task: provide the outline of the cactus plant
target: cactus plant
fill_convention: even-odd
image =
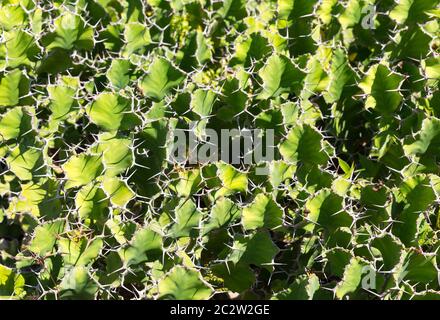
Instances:
[[[5,0],[0,2],[0,298],[22,299],[210,299],[218,296],[263,299],[432,299],[440,297],[438,252],[439,248],[440,150],[440,50],[439,0],[340,0],[222,0],[129,0],[115,1],[93,0]],[[239,133],[260,129],[262,142],[273,132],[272,160],[267,156],[251,163],[244,160],[249,150],[241,150],[238,161],[220,157],[231,147],[209,138],[211,132],[220,134],[224,130]],[[170,161],[177,129],[205,145],[186,148],[183,161]],[[204,163],[194,156],[202,151],[215,159]]]

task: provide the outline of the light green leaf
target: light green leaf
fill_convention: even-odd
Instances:
[[[382,115],[389,115],[397,109],[401,103],[402,97],[399,91],[401,83],[404,79],[404,77],[392,71],[386,66],[382,64],[378,64],[371,67],[363,81],[358,86],[364,91],[367,96],[366,105],[367,108],[373,108]]]
[[[47,178],[39,179],[36,182],[32,181],[21,185],[21,191],[18,200],[14,209],[18,212],[26,212],[31,214],[35,217],[42,217],[49,219],[57,218],[61,212],[61,202],[57,193],[59,184],[55,179]]]
[[[208,221],[203,224],[203,233],[206,234],[215,229],[220,228],[234,222],[240,215],[240,210],[232,201],[227,198],[222,198],[217,200],[211,210],[210,216]]]
[[[313,197],[308,200],[305,206],[309,212],[307,219],[313,223],[305,227],[308,231],[314,230],[316,224],[331,231],[333,231],[341,227],[350,227],[353,219],[343,208],[343,198],[328,189],[322,189]]]
[[[259,71],[259,75],[263,81],[263,90],[258,97],[260,99],[267,99],[279,96],[280,94],[293,92],[298,94],[301,88],[305,73],[293,64],[287,57],[283,56],[273,55],[267,61],[265,66]]]
[[[122,52],[123,56],[128,58],[132,54],[147,46],[151,43],[151,39],[149,31],[146,25],[136,22],[132,22],[125,25],[124,33],[125,43],[125,47]]]
[[[125,207],[131,199],[135,198],[135,193],[129,188],[126,182],[122,181],[116,177],[110,178],[105,178],[102,185],[104,190],[110,199],[110,202],[114,205],[121,207]]]
[[[64,226],[65,224],[63,220],[60,220],[44,224],[37,226],[34,232],[34,236],[29,245],[29,250],[43,257],[47,254],[51,252],[54,247],[58,237],[64,230]]]
[[[420,22],[427,18],[427,14],[429,10],[434,9],[438,6],[439,2],[438,0],[425,0],[427,1],[419,0],[400,0],[395,7],[391,10],[390,14],[390,18],[394,20],[399,24],[404,24],[402,23],[411,24]]]
[[[173,185],[173,188],[178,195],[182,197],[188,197],[195,193],[199,190],[201,186],[202,180],[199,169],[195,169],[191,170],[187,170],[179,172],[179,177],[177,183],[175,187]]]
[[[115,176],[122,173],[133,165],[133,156],[131,148],[132,140],[125,138],[120,137],[116,135],[109,133],[104,133],[99,136],[97,147],[97,153],[102,153],[102,158],[103,164],[105,168],[105,175],[108,177]]]
[[[32,66],[32,61],[36,61],[36,56],[39,51],[32,36],[29,34],[21,30],[13,30],[4,33],[5,49],[5,57],[7,62],[7,66],[11,68],[15,68],[21,65],[25,65]]]
[[[130,73],[131,65],[130,61],[121,59],[116,59],[112,61],[111,65],[106,74],[110,84],[116,88],[121,89],[125,88],[128,84],[130,79]]]
[[[74,266],[84,266],[88,265],[94,261],[99,255],[101,251],[103,244],[102,239],[98,238],[91,241],[85,238],[71,240],[66,238],[61,238],[58,242],[59,251],[62,256],[65,265]]]
[[[238,236],[232,247],[232,251],[226,259],[236,263],[245,263],[249,265],[252,264],[263,267],[269,271],[273,271],[273,264],[275,256],[279,253],[279,249],[273,242],[268,231],[261,230],[246,238]]]
[[[13,149],[11,153],[6,159],[6,161],[9,166],[11,171],[21,180],[31,180],[35,174],[36,175],[41,172],[44,168],[44,164],[43,155],[40,149],[37,148],[37,146],[27,147],[23,145],[20,145]]]
[[[102,167],[101,157],[98,156],[85,154],[84,153],[77,156],[72,156],[62,167],[65,173],[68,180],[66,183],[66,188],[72,188],[82,186],[87,184],[91,182],[101,175],[103,171],[103,165]]]
[[[388,234],[384,234],[383,236],[374,238],[372,242],[372,246],[380,251],[382,256],[383,264],[384,268],[381,270],[387,271],[391,271],[398,263],[403,252],[403,246],[392,236]]]
[[[71,269],[66,274],[62,280],[60,286],[60,298],[63,300],[92,300],[98,290],[98,286],[95,280],[89,274],[87,267],[78,266]]]
[[[180,266],[176,266],[162,279],[159,282],[158,287],[159,297],[178,300],[205,300],[209,299],[213,291],[211,287],[200,277],[200,273],[198,271]]]
[[[192,94],[191,103],[191,110],[192,110],[200,116],[203,117],[209,116],[211,114],[214,103],[216,99],[216,95],[213,91],[209,90],[198,89]]]
[[[4,266],[0,264],[0,298],[5,298],[7,299],[13,297],[21,296],[24,292],[25,280],[22,274],[15,274],[11,269]]]
[[[309,275],[302,275],[295,279],[293,283],[286,290],[276,293],[272,299],[275,300],[312,300],[315,293],[320,287],[319,278],[314,274]]]
[[[15,139],[29,132],[32,128],[32,122],[31,124],[32,117],[25,108],[19,107],[14,107],[3,115],[0,121],[0,136],[5,140]]]
[[[77,49],[90,50],[94,47],[93,29],[85,24],[81,16],[68,12],[64,12],[61,16],[56,19],[54,23],[55,27],[55,32],[48,35],[42,42],[47,42],[47,49],[50,50],[54,48],[60,48],[68,50],[75,48]]]
[[[278,188],[282,183],[288,179],[292,179],[294,176],[296,170],[296,166],[294,165],[290,165],[285,162],[281,160],[277,160],[279,161],[273,161],[270,163],[269,172],[270,170],[269,176],[269,180],[272,185],[274,188]]]
[[[171,89],[176,87],[183,81],[184,77],[182,73],[178,70],[169,62],[163,58],[156,58],[152,63],[149,68],[147,75],[140,81],[139,85],[144,95],[149,97],[157,101],[161,100],[168,94]]]
[[[231,165],[224,163],[218,163],[217,166],[219,173],[219,177],[224,187],[229,192],[246,192],[248,185],[248,179],[246,174],[241,172],[236,169]]]
[[[196,54],[196,58],[200,65],[203,65],[204,63],[212,58],[212,52],[211,54],[212,48],[211,50],[210,40],[204,36],[203,32],[200,30],[197,31],[196,41],[197,45]]]
[[[76,209],[78,210],[79,217],[83,219],[90,219],[95,220],[101,218],[104,211],[108,206],[108,202],[107,197],[103,190],[96,184],[91,183],[81,188],[76,195],[75,200]]]
[[[140,229],[133,235],[133,239],[130,241],[129,245],[122,249],[118,252],[122,260],[126,266],[133,265],[148,261],[152,261],[157,258],[161,255],[163,249],[162,238],[159,234],[147,227],[146,228]]]
[[[438,57],[432,57],[422,61],[422,66],[425,72],[425,74],[428,79],[439,80],[440,78],[440,58]]]
[[[297,125],[289,132],[286,138],[279,146],[279,150],[284,159],[289,162],[294,164],[301,162],[316,164],[326,164],[328,157],[324,151],[321,143],[322,135],[312,127],[308,125]]]
[[[10,30],[15,27],[24,25],[26,22],[26,14],[20,4],[12,3],[3,3],[0,12],[0,25],[6,30]]]
[[[194,203],[191,199],[182,199],[179,204],[175,211],[175,215],[174,222],[170,230],[171,235],[175,238],[183,237],[187,237],[192,235],[196,232],[199,227],[200,220],[202,215]]]
[[[87,109],[87,113],[92,121],[105,130],[109,131],[122,130],[128,130],[140,123],[138,116],[131,112],[130,101],[124,97],[113,93],[105,92],[99,95],[96,99]]]
[[[424,119],[422,123],[421,130],[417,134],[416,139],[410,139],[403,147],[405,154],[409,156],[422,155],[428,152],[435,154],[440,152],[440,120],[433,117]],[[410,141],[415,140],[412,142]]]
[[[414,284],[432,284],[436,288],[439,284],[439,273],[437,269],[436,256],[435,254],[426,254],[420,253],[412,250],[403,255],[402,260],[402,266],[400,270],[395,273],[395,277],[402,278],[398,280],[409,281]]]
[[[28,92],[23,91],[21,87],[22,77],[22,73],[19,69],[15,69],[3,76],[0,80],[0,106],[14,106],[18,104],[21,96]]]
[[[57,85],[55,86],[50,86],[47,88],[51,102],[49,107],[52,112],[52,119],[57,120],[64,120],[68,117],[71,112],[75,111],[75,109],[79,109],[78,103],[75,97],[76,93],[76,88],[64,85]]]
[[[349,0],[343,12],[338,18],[339,23],[340,23],[343,29],[346,29],[355,26],[360,20],[362,12],[362,9],[363,1],[355,0]]]
[[[349,263],[345,268],[342,280],[338,284],[335,289],[336,298],[341,299],[348,294],[356,291],[362,279],[363,270],[366,265],[357,258],[352,258]]]
[[[353,71],[350,66],[348,61],[347,54],[341,49],[337,49],[333,54],[331,65],[331,70],[329,74],[329,81],[327,89],[327,94],[325,94],[325,99],[327,103],[334,103],[340,99],[344,89],[353,77]]]
[[[212,266],[212,272],[217,276],[223,279],[224,283],[224,286],[234,292],[242,292],[246,290],[252,286],[255,282],[255,274],[249,266],[244,263],[239,263],[235,265],[227,261],[223,263]]]
[[[433,188],[431,187],[429,179],[423,175],[416,175],[405,180],[400,187],[397,195],[404,205],[395,219],[400,222],[393,224],[392,231],[404,244],[408,246],[417,244],[417,235],[421,222],[424,217],[423,212],[435,201],[436,197]]]

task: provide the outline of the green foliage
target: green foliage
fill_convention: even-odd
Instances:
[[[376,1],[372,0],[336,0],[118,1],[13,1],[1,1],[0,10],[0,299],[206,299],[230,296],[246,299],[436,299],[440,297],[439,275],[440,115],[439,0]],[[168,162],[175,127],[205,139],[208,129],[219,132],[223,129],[274,129],[274,159],[259,163],[216,161],[208,163]],[[367,16],[373,4],[377,14]],[[198,151],[187,149],[187,157]]]

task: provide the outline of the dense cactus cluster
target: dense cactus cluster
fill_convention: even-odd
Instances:
[[[0,7],[0,297],[18,299],[439,299],[440,101],[439,0],[75,0],[1,0]],[[206,130],[243,129],[274,130],[274,160],[250,164],[219,161],[206,163],[170,162],[175,128],[193,132],[202,140]],[[265,174],[255,172],[263,166],[269,168]]]

